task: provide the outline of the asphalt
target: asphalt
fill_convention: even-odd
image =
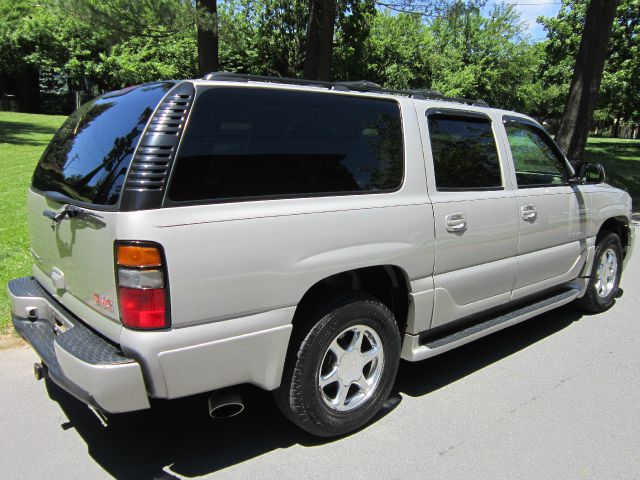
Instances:
[[[33,380],[32,365],[37,358],[28,347],[0,352],[0,477],[10,479],[97,479],[101,478],[158,479],[205,477],[233,479],[464,479],[640,479],[640,250],[636,252],[622,279],[623,294],[609,312],[584,316],[569,306],[546,314],[436,358],[415,364],[402,363],[395,391],[383,413],[371,425],[347,437],[330,441],[315,440],[282,419],[267,393],[249,387],[243,390],[247,403],[245,413],[233,419],[214,421],[207,416],[205,397],[159,403],[152,410],[114,417],[105,428],[92,412],[52,384]]]

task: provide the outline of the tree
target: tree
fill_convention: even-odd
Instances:
[[[375,81],[368,72],[367,47],[368,38],[371,38],[375,20],[378,18],[375,0],[345,0],[339,9],[336,24],[335,45],[332,58],[333,79],[346,81],[356,79],[368,78]]]
[[[106,51],[110,46],[109,35],[97,26],[86,25],[73,17],[57,10],[46,0],[37,2],[32,0],[0,0],[0,83],[0,90],[18,95],[22,111],[40,112],[40,99],[47,96],[47,91],[41,91],[43,87],[58,91],[59,96],[64,96],[69,88],[74,89],[86,88],[88,83],[106,88],[97,69],[100,53]],[[70,105],[58,109],[58,113],[68,113]]]
[[[537,75],[540,54],[538,46],[529,43],[525,28],[513,5],[495,5],[486,16],[478,6],[457,4],[433,21],[430,29],[433,39],[431,60],[432,88],[446,95],[470,98],[480,98],[495,106],[522,111],[535,112],[543,96],[543,90]]]
[[[340,1],[336,0],[308,0],[308,20],[306,33],[304,67],[304,79],[331,80],[331,64],[334,46],[334,29],[340,11],[358,11],[356,6],[359,2],[355,0]],[[419,15],[424,18],[433,18],[445,12],[452,6],[483,6],[487,0],[432,0],[426,3],[414,0],[373,0],[372,4],[401,13]]]
[[[207,25],[206,22],[197,22],[197,36],[199,72],[201,76],[218,70],[219,60],[218,32],[217,27],[217,0],[197,0],[201,9],[202,17],[212,19],[214,25]]]
[[[620,0],[610,39],[609,53],[605,65],[597,109],[595,113],[604,126],[613,125],[612,132],[613,136],[617,136],[619,132],[621,123],[628,122],[640,126],[640,70],[640,0]]]
[[[370,35],[363,41],[364,49],[362,53],[364,68],[364,72],[359,76],[390,88],[402,89],[417,88],[425,88],[431,85],[433,60],[434,41],[432,33],[419,14],[409,13],[391,13],[387,10],[377,14],[372,20]]]
[[[556,140],[560,147],[567,155],[574,165],[579,164],[582,160],[597,98],[599,91],[610,37],[618,0],[591,0],[586,13],[584,30],[583,30],[565,110],[562,117]]]
[[[331,73],[331,62],[333,47],[334,26],[336,19],[336,15],[337,9],[336,0],[309,0],[309,18],[307,27],[306,50],[306,54],[304,64],[304,78],[318,80],[330,81]]]
[[[97,26],[111,33],[115,43],[137,38],[151,39],[161,42],[170,37],[180,35],[195,27],[197,31],[199,65],[201,74],[218,69],[218,60],[217,0],[200,0],[196,2],[189,0],[147,0],[143,2],[136,0],[56,0],[60,9],[89,25]]]

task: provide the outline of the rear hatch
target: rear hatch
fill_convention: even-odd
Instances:
[[[123,184],[135,150],[148,121],[159,102],[173,85],[170,81],[134,87],[105,95],[86,103],[70,116],[57,133],[45,151],[34,173],[32,185],[28,195],[27,210],[32,254],[34,258],[34,275],[40,283],[70,311],[112,340],[117,340],[120,325],[117,301],[117,291],[114,267],[114,242],[116,238],[117,211]],[[54,215],[63,213],[65,208],[72,211],[61,219],[53,220]]]

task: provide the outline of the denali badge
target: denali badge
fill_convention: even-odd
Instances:
[[[105,309],[111,311],[113,311],[113,304],[112,300],[107,297],[94,293],[93,297],[96,304]]]

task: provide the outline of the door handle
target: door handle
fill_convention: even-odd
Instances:
[[[534,222],[537,218],[537,209],[535,205],[533,204],[527,204],[529,205],[525,205],[521,206],[520,210],[522,218],[526,221]]]
[[[446,215],[445,220],[446,230],[450,232],[462,232],[466,230],[467,226],[466,217],[464,213],[459,212]]]

